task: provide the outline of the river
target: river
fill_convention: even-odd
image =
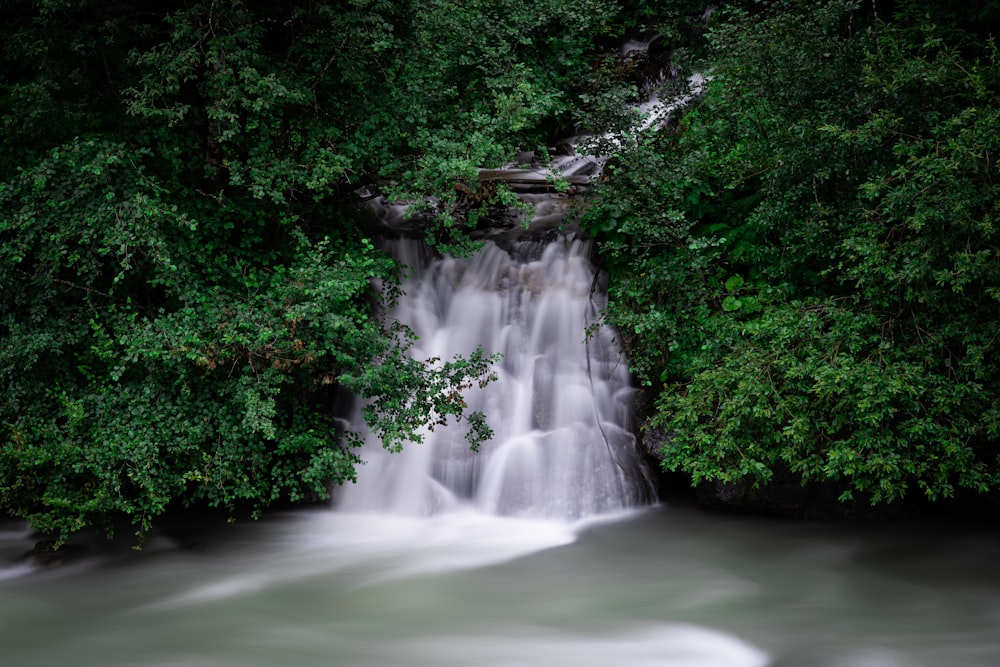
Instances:
[[[0,663],[7,667],[34,667],[65,664],[80,667],[278,667],[336,665],[632,666],[733,667],[768,665],[909,666],[1000,665],[1000,543],[994,530],[910,523],[871,525],[795,522],[710,514],[686,507],[662,506],[598,520],[570,523],[506,518],[459,512],[424,519],[318,511],[270,515],[257,524],[188,526],[184,539],[155,537],[143,552],[120,551],[86,557],[61,567],[0,581]],[[7,531],[0,542],[5,558],[29,546],[26,535]]]

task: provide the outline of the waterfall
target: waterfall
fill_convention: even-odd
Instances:
[[[403,284],[404,295],[389,316],[409,326],[419,338],[411,353],[422,360],[470,353],[478,347],[504,355],[496,370],[498,379],[485,388],[469,390],[464,397],[471,410],[483,410],[496,435],[476,452],[471,451],[461,428],[438,428],[425,434],[425,442],[407,446],[402,453],[388,453],[372,438],[363,446],[357,484],[343,489],[337,505],[345,511],[375,511],[413,516],[469,507],[488,514],[524,517],[575,519],[622,510],[648,501],[653,496],[628,425],[629,406],[633,391],[624,359],[610,330],[596,325],[605,299],[596,285],[590,242],[570,233],[546,243],[530,240],[514,241],[506,251],[490,240],[473,258],[431,257],[422,241],[406,238],[389,242],[388,250],[410,270]]]
[[[573,520],[618,511],[648,502],[656,496],[629,428],[629,407],[634,393],[623,355],[611,330],[600,325],[600,312],[607,303],[591,257],[591,242],[563,225],[572,195],[553,192],[553,182],[559,180],[573,192],[582,192],[600,176],[605,158],[576,152],[581,142],[596,143],[586,137],[570,137],[541,161],[532,153],[522,154],[504,168],[479,170],[481,181],[501,181],[534,208],[528,234],[517,228],[518,213],[510,212],[499,225],[474,231],[486,246],[473,258],[434,257],[420,240],[404,238],[388,242],[387,250],[409,269],[399,304],[388,316],[410,327],[419,338],[412,351],[417,359],[447,358],[481,349],[503,354],[497,381],[464,395],[470,410],[483,410],[496,435],[476,453],[471,451],[460,428],[438,428],[397,455],[386,451],[370,437],[362,449],[357,485],[341,490],[337,506],[346,511],[374,511],[415,517],[468,507],[492,515]],[[683,93],[662,101],[655,90],[668,74],[663,68],[647,88],[634,132],[657,131],[672,113],[699,94],[707,77],[692,74]],[[405,206],[370,197],[370,205],[383,228],[397,232],[406,228]],[[653,38],[625,43],[620,54],[623,59],[652,60],[669,69],[668,59],[648,55]],[[616,145],[620,139],[609,134],[594,145]]]

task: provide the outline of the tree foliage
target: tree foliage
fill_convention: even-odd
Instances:
[[[456,183],[476,178],[476,170],[545,140],[570,105],[569,87],[595,37],[607,31],[617,7],[601,0],[565,3],[344,0],[325,2],[98,2],[94,0],[3,1],[0,101],[0,379],[0,510],[60,539],[84,527],[131,523],[141,535],[164,510],[177,504],[264,508],[270,503],[326,495],[328,483],[353,479],[356,437],[339,429],[333,405],[345,393],[368,400],[367,423],[390,449],[420,439],[423,426],[468,417],[473,445],[491,433],[480,414],[467,414],[458,390],[490,379],[492,356],[416,362],[406,354],[413,335],[378,318],[394,297],[397,266],[374,245],[359,200],[362,186],[440,202],[437,226],[448,227]]]
[[[490,355],[418,363],[405,354],[413,334],[379,319],[396,294],[394,263],[377,248],[359,202],[373,188],[432,207],[429,237],[449,241],[467,219],[459,193],[477,181],[477,170],[544,144],[575,122],[598,133],[601,149],[614,152],[582,222],[598,240],[612,280],[608,318],[621,329],[635,374],[656,396],[653,423],[670,433],[663,464],[700,480],[768,480],[784,474],[885,503],[916,491],[932,499],[998,484],[1000,265],[997,236],[998,55],[990,33],[1000,9],[984,0],[957,9],[914,2],[727,2],[710,12],[691,0],[491,2],[343,0],[285,2],[6,0],[0,34],[0,381],[0,510],[60,539],[84,527],[130,523],[141,535],[164,510],[178,504],[266,507],[270,503],[325,495],[328,485],[353,478],[356,437],[339,429],[333,405],[344,393],[367,399],[366,421],[390,449],[420,439],[421,428],[453,418],[468,418],[473,445],[490,434],[481,414],[467,414],[458,390],[490,379]],[[695,68],[708,76],[704,89],[660,127],[648,127],[636,113],[635,62],[596,55],[629,30],[657,29],[677,75],[660,92],[680,95]],[[484,206],[510,197],[500,187],[480,197]]]
[[[997,230],[1000,61],[986,22],[969,22],[963,13],[906,2],[873,16],[872,5],[837,0],[807,3],[730,3],[711,16],[704,28],[704,62],[710,81],[667,130],[630,132],[585,222],[601,241],[613,280],[609,318],[622,329],[636,374],[657,394],[653,423],[671,434],[663,448],[664,467],[689,473],[696,482],[750,480],[763,485],[777,475],[836,485],[845,499],[857,494],[878,504],[915,492],[931,499],[951,497],[958,488],[978,492],[997,488],[1000,427],[1000,262]],[[974,3],[976,15],[997,17],[994,3]]]

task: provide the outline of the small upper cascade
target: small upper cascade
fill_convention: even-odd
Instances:
[[[480,169],[480,181],[503,181],[515,192],[549,193],[558,192],[557,183],[562,187],[568,186],[570,193],[581,191],[601,177],[607,160],[607,155],[594,155],[579,149],[583,145],[616,145],[620,140],[618,136],[608,135],[596,138],[582,133],[565,139],[550,150],[544,161],[531,152],[521,154],[499,169]],[[695,73],[687,77],[681,93],[664,99],[659,94],[665,83],[678,79],[680,75],[673,63],[660,35],[654,34],[641,39],[631,39],[624,42],[619,49],[618,57],[633,71],[643,100],[636,108],[639,121],[633,131],[638,132],[664,127],[669,121],[671,114],[688,104],[701,93],[708,78],[705,74]]]
[[[611,133],[599,137],[583,133],[563,138],[546,152],[522,152],[502,166],[478,169],[479,185],[457,184],[455,189],[466,192],[478,207],[483,196],[501,183],[529,205],[532,212],[528,218],[522,211],[492,205],[475,229],[469,231],[472,238],[495,241],[508,249],[524,238],[552,240],[561,230],[575,231],[574,225],[567,215],[577,197],[601,179],[608,160],[608,155],[594,153],[595,146],[607,150],[621,145],[624,137]],[[677,94],[662,99],[660,92],[668,81],[678,82],[679,75],[659,34],[624,42],[617,55],[634,73],[643,101],[635,106],[636,122],[629,133],[636,134],[665,127],[675,111],[688,104],[701,93],[709,77],[700,73],[689,75]],[[380,226],[394,234],[400,233],[413,235],[426,225],[426,217],[408,215],[412,210],[408,202],[391,202],[366,188],[364,195]],[[439,201],[427,200],[432,216]]]

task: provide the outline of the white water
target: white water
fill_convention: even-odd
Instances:
[[[425,441],[393,455],[372,438],[360,453],[366,464],[360,468],[357,485],[341,490],[337,504],[343,512],[371,511],[416,517],[461,509],[492,515],[569,520],[616,512],[648,502],[652,494],[626,422],[632,393],[627,368],[610,330],[598,327],[588,339],[587,330],[597,320],[602,294],[592,292],[595,270],[589,260],[589,244],[566,236],[547,245],[521,241],[510,255],[491,242],[473,259],[442,258],[428,261],[421,241],[396,241],[392,251],[414,271],[403,286],[405,295],[390,316],[406,324],[420,337],[413,351],[415,357],[448,359],[456,354],[468,354],[478,347],[503,354],[495,383],[468,391],[465,397],[470,409],[485,411],[496,435],[475,454],[464,439],[464,428],[439,428],[425,434]]]

